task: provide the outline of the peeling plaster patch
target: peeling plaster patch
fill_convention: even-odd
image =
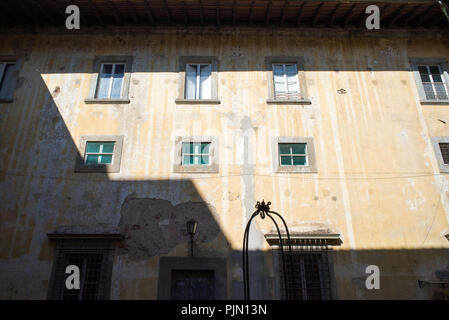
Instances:
[[[199,222],[195,238],[197,242],[209,242],[217,238],[220,233],[220,229],[216,222],[216,212],[214,207],[204,202],[186,202],[173,206],[170,201],[162,199],[140,198],[136,198],[132,196],[128,196],[123,203],[121,210],[121,215],[119,224],[119,228],[125,237],[124,245],[119,250],[118,254],[127,254],[131,261],[138,261],[145,260],[162,253],[167,253],[179,244],[190,241],[186,229],[186,222],[192,218]]]

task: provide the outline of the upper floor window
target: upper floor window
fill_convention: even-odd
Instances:
[[[274,85],[275,99],[291,100],[290,99],[296,100],[300,99],[299,83],[297,69],[297,64],[273,64],[273,77]]]
[[[208,165],[210,162],[210,142],[182,142],[182,165]]]
[[[186,64],[186,80],[185,99],[211,99],[211,64]]]
[[[275,56],[265,58],[268,83],[268,95],[267,104],[312,104],[308,97],[305,72],[304,69],[304,57]]]
[[[447,63],[444,59],[428,58],[414,58],[410,60],[413,71],[421,102],[425,104],[449,104],[449,74],[448,76],[449,68]]]
[[[98,98],[106,99],[113,98],[121,98],[122,96],[123,81],[124,77],[125,65],[124,63],[105,63],[101,65],[101,69],[100,74],[96,96]]]
[[[13,92],[15,87],[16,79],[16,63],[13,61],[5,61],[0,63],[0,101],[8,101],[13,99]]]
[[[419,65],[418,68],[426,97],[426,99],[431,100],[448,100],[448,89],[440,65]]]
[[[437,137],[431,137],[431,141],[436,157],[439,166],[440,172],[445,173],[449,173],[449,137],[439,136],[435,136]]]
[[[205,56],[181,56],[179,59],[179,70],[178,97],[174,100],[178,104],[219,104],[220,102],[218,95],[218,61],[217,57]]]
[[[286,165],[307,165],[307,143],[279,143],[279,148],[280,164],[281,166]]]
[[[118,104],[129,103],[130,101],[128,97],[129,91],[133,57],[131,56],[99,56],[94,59],[93,72],[89,92],[89,97],[85,99],[85,103],[109,103]]]

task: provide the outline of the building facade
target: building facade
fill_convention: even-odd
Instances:
[[[89,26],[69,31],[63,26],[5,26],[0,36],[0,215],[0,298],[5,299],[243,299],[242,247],[244,230],[259,200],[271,201],[271,208],[286,219],[294,247],[287,292],[298,299],[449,299],[449,264],[449,94],[449,25],[437,4],[417,0],[413,10],[400,1],[380,3],[391,7],[389,27],[368,31],[346,13],[356,4],[363,11],[363,2],[330,1],[329,10],[319,14],[321,1],[309,1],[310,10],[302,16],[307,26],[290,26],[283,1],[256,1],[253,18],[263,24],[238,25],[245,7],[237,7],[237,24],[194,25],[196,13],[190,15],[187,26],[158,24],[158,5],[152,8],[153,25],[128,25],[103,27]],[[249,259],[251,299],[285,299],[277,230],[268,218],[256,217],[249,232]],[[82,288],[69,291],[65,286],[66,266],[79,266]],[[369,266],[378,266],[380,289],[368,289]],[[88,15],[107,18],[108,13],[97,0],[97,11],[91,8]],[[193,219],[198,223],[192,243],[185,223]],[[168,7],[172,21],[176,19],[176,7]],[[117,9],[123,19],[127,15],[126,6]],[[342,26],[326,27],[332,18]],[[303,1],[297,1],[295,9],[304,10]],[[287,26],[272,26],[274,18]],[[292,24],[300,20],[295,10]]]

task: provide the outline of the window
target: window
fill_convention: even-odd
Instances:
[[[124,76],[125,64],[112,64],[108,63],[101,65],[101,70],[99,79],[98,83],[97,94],[97,98],[107,98],[105,99],[114,98],[121,98],[122,94],[123,80]]]
[[[49,298],[59,300],[92,300],[109,299],[110,277],[112,270],[112,250],[106,249],[58,249],[53,268]],[[78,267],[80,272],[80,289],[67,289],[65,282],[68,275],[65,272],[67,266],[74,265]]]
[[[288,173],[312,173],[317,172],[315,160],[315,154],[313,138],[307,137],[280,137],[272,139],[273,171],[281,173],[283,172]]]
[[[211,99],[211,64],[187,64],[186,69],[186,94],[185,99]]]
[[[287,255],[285,260],[288,277],[288,294],[290,299],[301,300],[325,300],[330,299],[332,295],[331,290],[331,284],[327,251],[308,251],[294,250],[292,256],[292,266]],[[285,300],[284,278],[281,259],[279,259],[279,268],[281,275],[280,280],[282,295]]]
[[[303,57],[284,57],[267,57],[265,58],[268,81],[268,98],[267,103],[272,104],[311,104],[311,102],[308,98],[307,92],[306,79],[304,69],[304,61]]]
[[[172,270],[171,281],[171,300],[209,300],[214,299],[215,295],[214,278],[214,270]]]
[[[85,164],[111,164],[112,160],[115,142],[87,142],[86,145]]]
[[[79,149],[81,153],[77,157],[75,172],[120,172],[120,166],[123,141],[123,136],[82,136]]]
[[[449,173],[449,137],[431,137],[431,141],[436,157],[439,166],[440,172],[445,173]]]
[[[16,82],[16,63],[13,61],[7,61],[5,62],[0,62],[0,101],[8,101],[13,99],[13,95]]]
[[[226,263],[226,259],[220,258],[208,258],[204,257],[198,258],[174,257],[165,257],[161,256],[159,262],[159,272],[157,289],[158,293],[157,298],[162,300],[173,299],[183,300],[204,299],[222,300],[227,298],[227,286],[228,280]]]
[[[445,83],[443,74],[440,65],[419,65],[418,68],[426,97],[427,100],[448,100],[448,95],[447,84]]]
[[[176,173],[217,173],[219,169],[218,164],[218,149],[217,151],[218,140],[216,137],[200,136],[198,137],[176,137],[175,142],[175,153],[173,171]]]
[[[299,82],[297,72],[297,64],[273,64],[273,79],[274,83],[275,99],[280,99],[287,100],[291,99],[296,100],[300,99]]]
[[[307,153],[306,151],[307,147],[307,143],[279,143],[279,147],[280,165],[307,165]]]
[[[94,59],[93,68],[88,98],[85,99],[85,103],[112,103],[116,104],[127,103],[131,103],[128,97],[133,58],[132,56],[101,56]]]
[[[209,165],[209,152],[210,142],[195,143],[193,142],[183,142],[182,145],[182,165]]]
[[[179,58],[179,79],[178,96],[175,102],[178,104],[219,104],[218,93],[218,61],[217,57],[197,56],[183,56]]]
[[[412,58],[410,61],[414,74],[415,80],[420,97],[421,103],[428,104],[449,104],[449,85],[448,64],[444,59],[424,58]]]
[[[439,145],[441,153],[443,159],[443,163],[446,165],[449,165],[449,143],[439,143]]]

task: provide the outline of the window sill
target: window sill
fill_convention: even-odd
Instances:
[[[419,102],[423,105],[449,105],[449,100],[422,100]]]
[[[113,99],[102,99],[92,98],[88,98],[83,101],[87,104],[129,104],[130,102],[131,101],[127,98]]]
[[[0,98],[0,103],[11,103],[15,100],[13,98],[5,99],[7,98]]]
[[[175,99],[175,103],[178,104],[220,104],[221,102],[220,100],[216,99]]]
[[[213,165],[204,166],[194,165],[187,166],[177,165],[176,164],[173,168],[173,173],[190,173],[194,174],[209,173],[219,173],[219,170],[218,165],[211,164]]]
[[[311,103],[311,101],[307,99],[295,100],[291,100],[269,99],[265,102],[267,102],[267,104],[283,104],[288,105],[286,104],[303,105],[310,105]]]
[[[275,173],[279,173],[281,174],[286,173],[298,174],[306,173],[304,174],[311,173],[318,173],[318,172],[315,166],[279,166],[275,171]]]

